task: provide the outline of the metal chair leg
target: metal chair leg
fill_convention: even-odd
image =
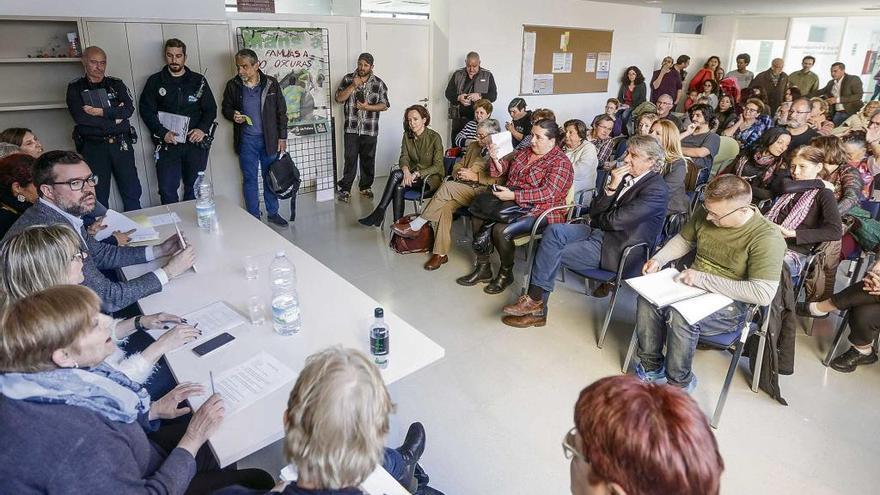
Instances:
[[[755,367],[752,379],[751,390],[756,393],[758,390],[763,362],[763,356],[766,343],[766,334],[762,332],[758,334],[759,338]]]
[[[828,367],[842,341],[848,325],[848,311],[841,315],[841,321],[837,329],[830,348],[824,359],[822,360],[822,364],[826,367]]]
[[[619,286],[615,284],[612,289],[611,298],[609,305],[599,337],[597,347],[601,349],[603,347],[607,331],[609,326],[616,301],[617,295],[620,288]]]
[[[636,328],[634,328],[627,352],[623,363],[621,372],[624,374],[628,373],[629,367],[637,345],[638,340]]]
[[[734,355],[729,366],[721,392],[714,412],[710,424],[712,428],[717,429],[723,410],[734,374],[743,351],[744,343],[739,339],[736,344]]]

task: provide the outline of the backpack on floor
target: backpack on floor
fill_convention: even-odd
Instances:
[[[389,244],[392,250],[400,254],[420,253],[429,251],[433,247],[434,237],[433,229],[429,221],[418,232],[418,237],[411,239],[405,238],[392,233],[391,239]],[[408,224],[419,215],[411,214],[403,217],[397,222],[401,224]]]
[[[276,194],[279,199],[286,199],[294,196],[297,192],[301,182],[300,173],[289,154],[285,152],[281,154],[269,167],[268,172],[268,184],[271,190]]]

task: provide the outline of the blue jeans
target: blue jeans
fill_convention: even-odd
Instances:
[[[545,229],[534,261],[530,283],[543,289],[547,292],[552,292],[554,287],[556,274],[561,265],[576,271],[599,268],[601,260],[601,254],[603,231],[581,224],[552,224]]]
[[[835,126],[839,126],[851,115],[843,111],[836,111],[832,117],[832,121]]]
[[[406,465],[402,455],[396,450],[385,447],[382,465],[385,470],[399,483],[405,487],[409,487],[411,480],[400,479],[406,474]]]
[[[736,302],[704,318],[692,326],[673,307],[658,308],[640,296],[637,302],[637,314],[636,331],[638,339],[638,354],[642,367],[647,371],[657,371],[663,366],[664,358],[662,350],[665,343],[667,348],[665,359],[667,382],[679,387],[686,387],[693,378],[691,366],[700,335],[719,335],[740,330],[745,318],[747,305],[740,302]]]
[[[241,138],[239,156],[240,166],[243,177],[243,193],[247,211],[256,218],[260,219],[260,213],[258,191],[258,178],[263,181],[263,195],[268,215],[277,215],[279,207],[278,199],[265,180],[270,164],[274,162],[276,157],[266,152],[263,136],[250,136],[242,134]],[[257,168],[258,162],[260,172],[258,177]]]

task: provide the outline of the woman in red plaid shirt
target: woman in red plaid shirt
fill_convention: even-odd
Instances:
[[[513,281],[512,273],[515,247],[512,241],[517,237],[530,232],[538,216],[547,209],[564,204],[573,180],[573,166],[558,144],[562,139],[561,130],[555,120],[547,119],[533,123],[530,146],[516,152],[511,161],[497,157],[497,150],[494,145],[490,146],[490,174],[495,177],[507,174],[506,187],[498,185],[494,195],[505,202],[512,200],[527,211],[525,215],[511,223],[493,223],[474,218],[474,246],[477,256],[475,268],[471,273],[456,280],[460,285],[471,286],[481,282],[490,282],[483,291],[490,294],[502,293]],[[494,279],[489,258],[494,247],[498,250],[501,266]],[[555,211],[546,216],[545,223],[559,223],[565,221],[565,211]]]

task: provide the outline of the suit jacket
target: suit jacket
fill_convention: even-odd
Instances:
[[[83,261],[84,285],[92,289],[102,299],[102,310],[108,312],[116,311],[137,302],[141,298],[162,291],[162,286],[157,276],[151,272],[130,281],[114,281],[107,278],[100,270],[110,270],[146,262],[146,247],[119,247],[97,241],[83,229],[79,233],[85,240],[80,247],[89,254]],[[3,237],[3,241],[32,225],[46,225],[63,224],[72,226],[66,218],[41,200],[36,204],[26,210]]]
[[[653,247],[662,229],[669,199],[669,189],[663,177],[652,171],[621,195],[622,186],[611,196],[606,195],[604,189],[593,200],[590,207],[590,222],[592,227],[601,229],[604,233],[601,252],[601,269],[617,272],[621,255],[625,247],[642,242],[648,243],[649,247]],[[624,269],[624,276],[637,275],[645,260],[644,254],[634,256],[630,256]]]
[[[841,84],[839,102],[844,105],[844,110],[847,114],[852,115],[858,113],[862,107],[863,89],[863,85],[862,81],[858,76],[847,74],[842,79]],[[818,96],[825,98],[832,96],[832,90],[834,83],[833,78],[823,89],[819,91]],[[834,114],[833,104],[830,112]]]
[[[774,87],[772,83],[771,73],[772,69],[768,69],[756,75],[749,87],[750,90],[756,87],[761,88],[762,98],[770,107],[770,115],[774,115],[776,111],[784,99],[785,92],[789,85],[788,76],[785,72],[780,73],[778,84]]]

